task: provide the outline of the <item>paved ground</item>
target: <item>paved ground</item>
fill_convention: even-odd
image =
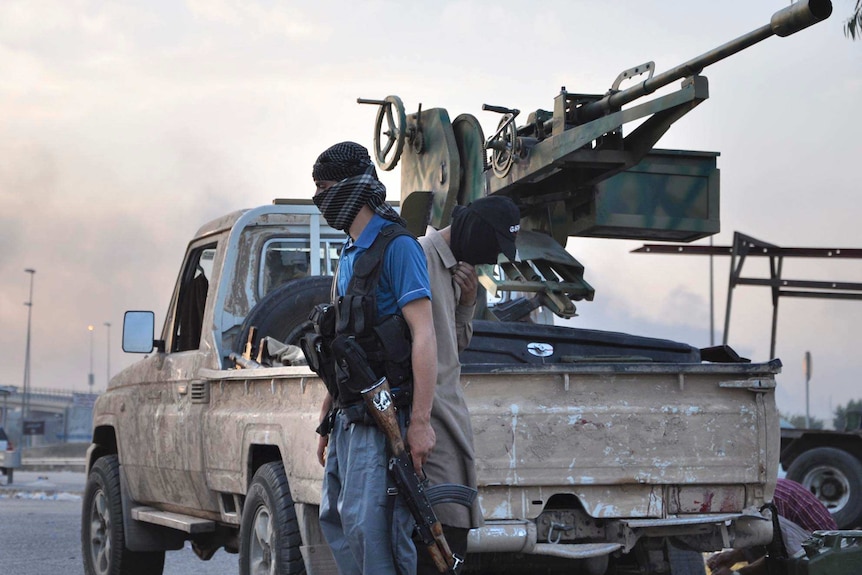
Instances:
[[[80,497],[83,493],[86,480],[86,476],[84,472],[62,471],[25,471],[21,469],[16,469],[13,474],[13,484],[7,484],[8,477],[0,476],[0,498],[49,498],[53,499],[74,496]]]

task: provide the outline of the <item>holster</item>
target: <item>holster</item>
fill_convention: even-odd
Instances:
[[[329,304],[317,304],[308,318],[315,330],[304,335],[300,342],[300,346],[311,370],[315,372],[321,379],[332,397],[336,397],[338,393],[338,380],[335,359],[330,345],[335,336],[335,309]]]

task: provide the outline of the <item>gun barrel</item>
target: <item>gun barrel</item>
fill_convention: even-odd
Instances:
[[[781,37],[788,36],[828,18],[832,11],[831,0],[801,0],[776,12],[771,18],[770,23],[726,43],[684,63],[622,91],[611,93],[600,100],[583,105],[578,111],[578,121],[582,123],[594,120],[617,110],[640,97],[651,93],[677,80],[700,73],[702,69],[774,35]]]

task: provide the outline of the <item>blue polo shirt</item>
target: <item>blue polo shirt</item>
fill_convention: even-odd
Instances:
[[[425,255],[418,242],[409,236],[399,236],[392,241],[386,250],[376,295],[379,317],[399,313],[401,308],[409,302],[422,298],[432,299]],[[353,266],[356,258],[370,247],[382,228],[388,225],[399,225],[375,214],[355,242],[348,236],[340,257],[337,284],[338,295],[344,295],[353,274]]]

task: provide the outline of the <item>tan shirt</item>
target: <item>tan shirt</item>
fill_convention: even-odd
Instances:
[[[467,347],[472,336],[472,319],[475,306],[459,306],[460,290],[453,280],[450,270],[457,262],[451,250],[438,232],[429,226],[424,237],[418,238],[427,260],[432,297],[432,315],[437,338],[438,366],[437,384],[431,415],[431,423],[436,434],[437,442],[424,468],[431,484],[454,483],[477,487],[472,427],[460,380],[461,366],[458,353]],[[442,504],[435,506],[435,512],[442,524],[465,528],[477,527],[484,524],[478,498],[471,509],[455,504]]]

